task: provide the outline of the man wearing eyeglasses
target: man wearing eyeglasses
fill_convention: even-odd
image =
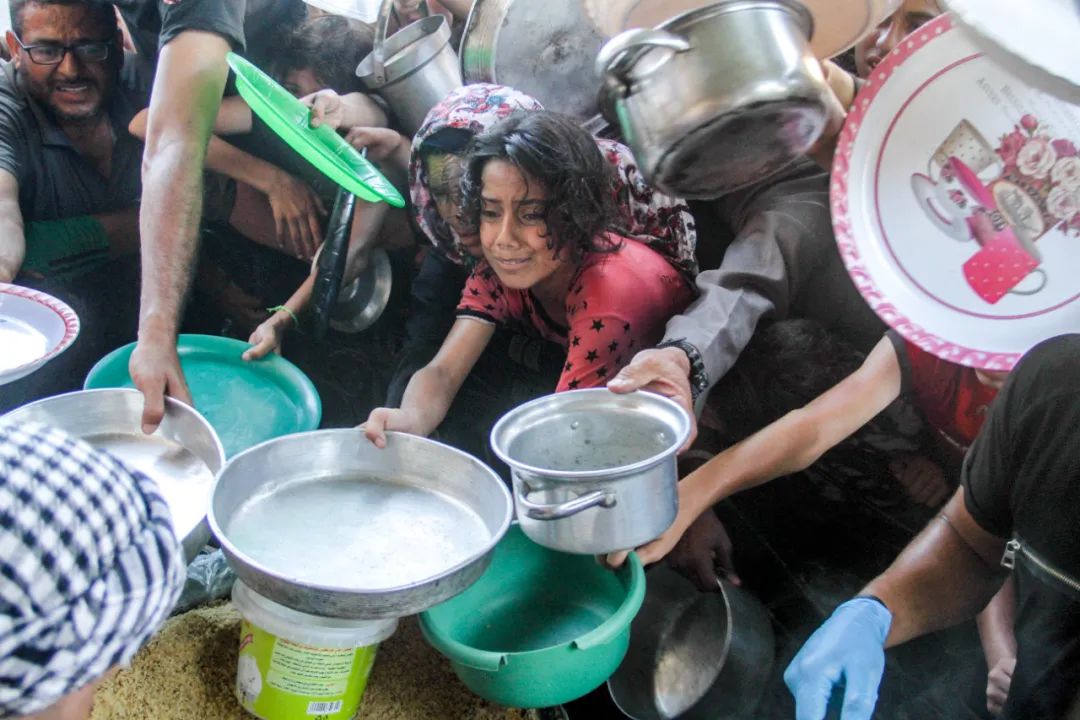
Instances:
[[[77,389],[90,365],[105,352],[134,338],[137,297],[138,208],[141,189],[142,144],[127,132],[128,121],[146,104],[145,93],[120,78],[124,59],[116,17],[112,7],[87,0],[68,0],[62,3],[12,0],[12,27],[4,39],[13,60],[0,66],[0,281],[24,283],[58,296],[74,306],[84,323],[81,338],[48,373],[39,373],[4,388],[0,409],[56,392]]]

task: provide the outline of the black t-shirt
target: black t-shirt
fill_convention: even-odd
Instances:
[[[174,0],[170,3],[159,0],[111,0],[112,4],[119,8],[131,34],[137,52],[145,58],[156,58],[160,48],[182,32],[189,30],[210,32],[223,36],[238,52],[245,47],[244,23],[248,0]]]
[[[104,178],[94,165],[79,153],[52,117],[19,87],[12,64],[0,62],[0,169],[13,175],[18,182],[20,208],[24,221],[55,220],[114,211],[135,205],[141,196],[141,176],[142,142],[129,134],[127,127],[134,115],[145,106],[145,91],[124,80],[118,83],[106,109],[112,125],[115,141],[112,154],[110,178]]]
[[[1017,539],[1022,547],[1016,558],[1018,659],[1007,704],[1002,716],[1007,720],[1037,720],[1062,718],[1080,688],[1080,586],[1070,587],[1080,582],[1080,335],[1066,335],[1043,343],[1031,350],[1017,366],[991,409],[990,416],[965,461],[962,476],[967,509],[982,528],[1000,537]],[[1073,579],[1073,583],[1054,576],[1062,574]]]

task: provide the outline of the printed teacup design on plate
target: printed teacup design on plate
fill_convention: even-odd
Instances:
[[[931,222],[947,236],[959,241],[976,241],[981,249],[963,265],[966,281],[985,302],[996,303],[1007,293],[1034,295],[1046,287],[1046,272],[1038,267],[1042,260],[1034,242],[1054,228],[1080,238],[1080,152],[1069,139],[1049,137],[1035,116],[1027,114],[993,148],[968,120],[960,121],[931,156],[926,173],[915,173],[910,181],[916,198]]]
[[[1004,170],[1004,165],[992,146],[968,120],[961,120],[932,154],[928,162],[926,174],[917,173],[912,176],[911,185],[917,200],[929,219],[945,234],[959,241],[969,241],[975,239],[968,228],[967,219],[977,207],[973,205],[971,195],[959,181],[950,160],[955,159],[971,170],[981,181],[990,182],[998,178]]]

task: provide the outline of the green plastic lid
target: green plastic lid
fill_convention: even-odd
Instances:
[[[266,440],[289,434],[317,429],[321,421],[322,409],[320,398],[311,380],[295,365],[274,353],[260,360],[248,362],[241,358],[242,353],[251,347],[248,343],[225,337],[183,334],[179,336],[177,347],[180,360],[196,408],[213,427],[229,457]],[[135,387],[127,370],[134,343],[114,350],[98,361],[90,371],[84,384],[84,389]]]
[[[256,114],[286,143],[338,185],[365,201],[384,201],[395,207],[404,207],[405,200],[395,187],[365,158],[334,130],[324,125],[314,128],[310,127],[310,109],[260,69],[236,53],[228,53],[228,63],[236,75],[236,85],[240,94]]]

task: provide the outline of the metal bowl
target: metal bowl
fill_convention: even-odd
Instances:
[[[209,524],[237,575],[258,594],[295,610],[325,617],[372,619],[399,617],[418,613],[463,591],[485,571],[493,549],[508,529],[513,511],[511,496],[498,475],[470,455],[428,439],[400,433],[387,433],[387,449],[379,450],[353,428],[297,434],[271,440],[233,457],[216,479],[209,514]]]
[[[209,537],[206,512],[214,477],[225,463],[224,449],[213,429],[203,416],[189,406],[171,398],[166,398],[164,418],[155,433],[146,436],[141,429],[143,394],[134,389],[118,388],[79,391],[39,400],[11,411],[3,418],[21,422],[36,422],[59,428],[97,448],[107,450],[131,467],[142,472],[157,483],[170,509],[175,530],[189,562],[204,547]]]
[[[739,720],[755,716],[774,659],[775,643],[771,622],[764,606],[749,592],[718,579],[720,592],[701,592],[693,583],[667,567],[660,566],[648,573],[645,600],[631,627],[630,646],[624,661],[608,681],[609,692],[622,713],[635,720]]]

